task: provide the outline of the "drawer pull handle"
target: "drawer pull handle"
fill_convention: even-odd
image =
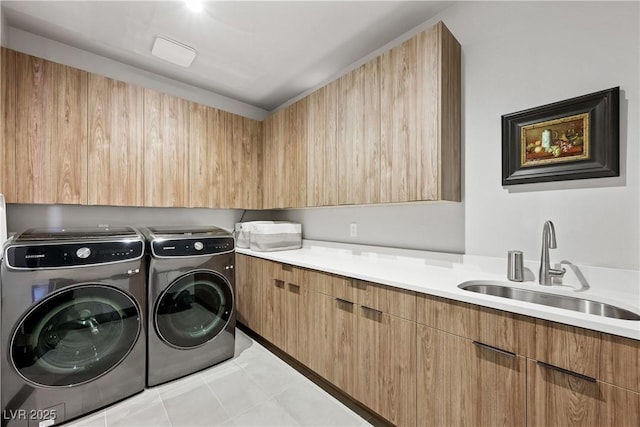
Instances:
[[[278,279],[274,279],[274,283],[276,287],[278,287],[283,288],[284,286],[284,281]]]
[[[335,297],[337,298],[334,298],[336,302],[352,305],[354,305],[354,303],[350,301],[339,298]]]
[[[481,348],[490,350],[506,356],[512,357],[516,357],[516,354],[512,352],[508,351],[492,346],[479,342],[476,341],[472,341],[473,344]]]
[[[589,382],[596,383],[597,381],[596,379],[585,375],[581,374],[562,368],[546,363],[537,360],[537,364],[543,367],[563,373],[568,375],[573,376],[578,378]]]
[[[292,283],[290,283],[288,284],[290,288],[293,288],[300,289],[300,285]]]
[[[291,265],[283,264],[282,266],[282,270],[285,271],[292,271],[292,267],[293,268]]]
[[[379,316],[382,316],[383,314],[383,312],[379,310],[371,308],[371,307],[366,306],[362,305],[361,307],[366,310],[374,313]]]

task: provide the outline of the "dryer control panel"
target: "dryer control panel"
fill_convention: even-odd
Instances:
[[[186,257],[227,253],[232,252],[236,246],[233,238],[199,238],[177,239],[159,239],[153,240],[151,246],[152,252],[155,257]]]
[[[86,242],[55,244],[30,244],[11,246],[6,249],[7,265],[12,268],[21,269],[57,268],[120,262],[142,258],[144,251],[144,245],[142,241],[136,240],[132,241],[94,242]]]

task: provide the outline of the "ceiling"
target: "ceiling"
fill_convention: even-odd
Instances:
[[[437,14],[454,2],[442,1],[206,1],[202,12],[191,12],[182,1],[3,1],[1,3],[8,25],[148,71],[226,96],[269,111],[302,93],[329,80],[350,65]],[[166,62],[151,55],[151,49],[156,35],[162,35],[188,45],[197,51],[197,56],[191,67],[185,68]]]

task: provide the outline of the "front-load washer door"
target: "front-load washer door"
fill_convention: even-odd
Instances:
[[[154,312],[155,326],[159,336],[168,344],[177,348],[191,348],[199,346],[213,339],[225,328],[233,313],[233,293],[230,283],[221,275],[211,271],[193,271],[175,280],[158,298]]]
[[[86,383],[107,373],[125,359],[136,343],[142,326],[140,309],[132,298],[122,291],[108,286],[97,284],[86,284],[66,289],[44,298],[26,314],[13,332],[10,349],[10,355],[13,366],[24,379],[39,386],[64,387]]]

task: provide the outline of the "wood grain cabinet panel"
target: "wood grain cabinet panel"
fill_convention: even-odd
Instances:
[[[538,319],[536,323],[536,346],[535,359],[540,361],[637,392],[640,392],[640,341]]]
[[[87,204],[87,87],[88,73],[83,71],[20,53],[16,53],[17,81],[16,136],[16,182],[21,183],[16,188],[18,203],[82,204]]]
[[[281,208],[302,207],[306,206],[307,198],[306,188],[307,174],[307,99],[305,98],[268,117],[264,124],[265,129],[264,164],[263,170],[264,178],[264,208]]]
[[[354,280],[354,287],[356,291],[356,299],[359,304],[396,316],[412,321],[416,321],[416,293],[412,291],[395,288],[379,284],[358,280]]]
[[[526,426],[526,358],[519,356],[500,353],[488,348],[475,345],[471,340],[418,324],[417,335],[417,421],[418,426]]]
[[[380,201],[384,203],[423,200],[460,200],[460,45],[441,22],[383,54],[380,58],[381,137],[380,148]]]
[[[376,59],[343,76],[338,80],[337,97],[338,108],[337,113],[338,192],[338,205],[379,203],[380,167],[380,105],[379,60]]]
[[[143,177],[143,89],[136,86],[94,74],[89,74],[88,153],[88,203],[95,205],[142,206],[144,198]]]
[[[227,194],[232,191],[227,186],[228,167],[227,169],[226,148],[227,126],[230,114],[220,110],[192,102],[190,102],[188,111],[189,119],[189,206],[194,207],[216,208],[229,207],[226,203]]]
[[[357,368],[355,397],[397,426],[416,426],[416,323],[364,306],[358,306],[358,320],[356,370]]]
[[[1,48],[1,62],[0,67],[1,91],[2,102],[0,105],[1,110],[0,115],[0,163],[2,166],[0,169],[0,192],[4,195],[6,203],[13,203],[17,202],[16,193],[16,147],[15,143],[16,121],[17,84],[16,67],[16,52],[5,48]]]
[[[582,378],[538,364],[534,360],[529,360],[528,399],[528,426],[533,427],[541,426],[620,427],[636,427],[640,418],[640,394],[626,389],[598,381]]]
[[[261,122],[229,113],[227,124],[226,163],[227,184],[223,192],[227,195],[224,207],[250,209],[261,209],[263,196],[262,175],[263,159],[262,126]]]
[[[144,88],[144,186],[145,190],[144,201],[146,206],[163,207],[189,206],[189,101]]]
[[[337,172],[338,157],[336,141],[337,135],[337,98],[338,83],[334,81],[309,95],[307,106],[308,110],[307,133],[307,197],[306,206],[312,207],[317,206],[329,206],[338,204],[338,195]]]
[[[417,322],[444,331],[527,357],[534,357],[536,327],[534,318],[482,307],[476,305],[423,294],[418,294],[417,299]]]

